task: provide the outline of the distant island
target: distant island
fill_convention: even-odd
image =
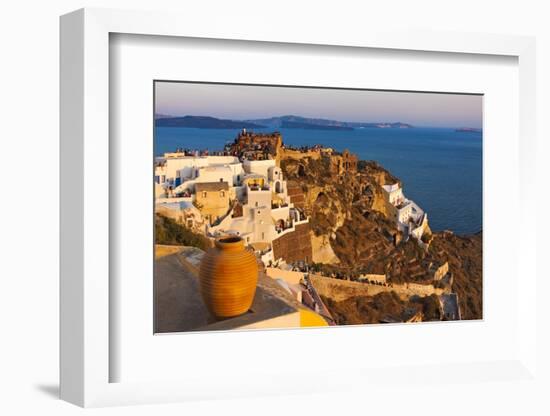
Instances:
[[[317,125],[304,122],[287,121],[283,121],[280,127],[284,128],[297,129],[321,130],[354,130],[350,127],[331,125]]]
[[[409,124],[398,122],[394,122],[390,123],[386,122],[369,123],[346,121],[330,120],[322,118],[311,118],[290,115],[284,116],[249,120],[245,120],[252,123],[256,123],[265,125],[271,128],[303,128],[323,130],[331,129],[344,130],[352,130],[358,128],[409,128],[414,127]]]
[[[185,116],[181,117],[166,117],[160,118],[156,117],[155,124],[158,127],[179,127],[192,128],[215,129],[232,129],[255,128],[263,128],[266,126],[250,122],[221,119],[205,116]]]
[[[460,128],[455,129],[456,132],[460,132],[477,133],[481,133],[483,129],[479,128],[466,127],[462,127]]]
[[[309,118],[293,115],[284,115],[286,116],[270,117],[272,118],[247,120],[246,121],[265,125],[271,128],[299,128],[320,129],[333,128],[347,130],[351,130],[357,128],[412,128],[412,125],[400,122],[348,122],[335,120],[316,118]]]
[[[208,116],[171,116],[158,113],[155,117],[155,125],[158,127],[182,127],[189,128],[222,129],[268,128],[306,129],[315,130],[353,130],[357,128],[412,128],[412,125],[400,122],[378,122],[374,123],[360,122],[346,122],[334,120],[301,117],[292,115],[273,117],[264,119],[238,120],[220,119]]]
[[[157,114],[156,113],[154,117],[156,121],[158,119],[169,118],[173,118],[174,116],[158,113]]]

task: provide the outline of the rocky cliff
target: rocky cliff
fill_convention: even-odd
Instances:
[[[462,319],[482,319],[482,291],[481,268],[482,239],[481,234],[473,236],[457,236],[449,232],[432,233],[428,226],[423,239],[431,242],[427,250],[412,239],[402,241],[403,236],[398,231],[384,198],[382,186],[401,181],[377,163],[370,161],[359,161],[356,171],[337,175],[331,174],[329,157],[315,158],[281,158],[280,165],[289,183],[289,192],[293,203],[303,209],[310,218],[313,269],[323,275],[337,278],[352,279],[364,273],[386,274],[389,284],[415,283],[424,284],[433,282],[433,270],[445,262],[449,261],[450,277],[447,281],[448,289],[458,294]],[[344,304],[327,300],[342,323],[345,319],[346,310],[352,323],[363,315],[356,310],[349,312],[356,307],[365,309],[368,302],[375,302],[378,306],[385,298],[348,302]],[[435,320],[431,303],[429,313],[421,307],[424,303],[411,301],[400,305],[403,310],[412,308]],[[371,315],[370,319],[379,319],[384,311]]]
[[[481,231],[475,235],[465,236],[459,236],[449,232],[442,232],[440,233],[434,233],[434,237],[430,245],[429,255],[437,261],[449,261],[449,268],[453,275],[453,291],[458,294],[460,308],[462,315],[462,319],[482,319],[482,282],[482,260],[483,238]]]
[[[377,253],[391,250],[395,243],[399,239],[395,224],[390,220],[384,199],[381,186],[387,183],[394,183],[399,180],[373,161],[361,163],[357,172],[350,172],[339,175],[331,174],[329,157],[318,159],[303,159],[285,158],[281,159],[281,166],[289,182],[288,189],[293,203],[304,210],[310,218],[311,231],[313,244],[318,250],[314,250],[313,257],[316,262],[334,264],[339,263],[341,269],[353,269],[365,263]]]

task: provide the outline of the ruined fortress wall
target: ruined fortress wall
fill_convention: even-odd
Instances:
[[[330,155],[330,170],[333,175],[340,175],[344,173],[353,173],[357,172],[357,167],[358,159],[356,155],[352,154],[345,150],[342,154],[334,155]]]
[[[299,261],[312,261],[312,249],[310,235],[310,227],[309,223],[296,225],[295,231],[284,235],[272,241],[274,259],[283,258],[287,263],[291,263]]]
[[[313,150],[302,152],[302,151],[284,148],[281,148],[279,152],[280,159],[290,158],[291,159],[300,160],[310,158],[314,160],[318,160],[321,156],[321,152],[318,150],[315,151]]]

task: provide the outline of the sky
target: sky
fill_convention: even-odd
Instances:
[[[223,119],[242,120],[287,115],[329,119],[341,121],[372,122],[404,122],[415,126],[440,127],[482,127],[482,95],[476,95],[358,90],[259,86],[170,82],[155,82],[155,113],[174,116],[210,116]]]

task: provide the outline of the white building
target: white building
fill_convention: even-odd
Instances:
[[[398,183],[395,184],[389,185],[383,185],[382,188],[386,191],[388,202],[393,205],[398,205],[405,199],[403,194],[402,189]]]
[[[397,224],[397,228],[407,237],[412,236],[420,241],[425,230],[428,224],[427,214],[413,201],[406,198],[399,183],[381,186],[384,191],[386,203],[389,211],[392,213]]]
[[[184,182],[193,180],[196,182],[209,182],[222,180],[235,185],[239,183],[244,173],[243,167],[238,158],[231,156],[189,156],[179,153],[172,153],[156,159],[155,168],[155,182],[166,187],[171,186],[175,189]]]
[[[156,190],[165,189],[164,193],[157,191],[157,207],[167,208],[170,201],[184,201],[190,205],[196,200],[195,184],[200,183],[226,182],[229,186],[228,190],[232,208],[227,215],[211,226],[206,226],[206,235],[212,237],[228,234],[241,236],[247,244],[261,247],[262,258],[270,258],[268,253],[274,240],[295,230],[296,225],[309,222],[306,216],[293,206],[287,193],[287,186],[280,168],[276,164],[275,160],[246,160],[241,163],[235,156],[206,156],[196,157],[179,154],[168,154],[156,161],[155,174]],[[193,224],[200,223],[197,219]]]
[[[240,206],[236,209],[215,227],[210,227],[209,231],[212,235],[225,234],[223,233],[240,235],[248,244],[261,243],[269,243],[285,234],[294,231],[297,224],[308,223],[308,219],[293,206],[287,193],[287,187],[280,169],[273,160],[247,161],[242,164],[246,174],[242,181],[242,186],[236,193]]]

